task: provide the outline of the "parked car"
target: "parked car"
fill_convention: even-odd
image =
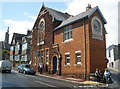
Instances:
[[[0,63],[0,71],[4,72],[9,71],[7,72],[11,73],[12,67],[12,63],[10,61],[6,60],[1,60]]]
[[[19,73],[30,74],[34,74],[35,76],[36,71],[29,65],[31,64],[22,64],[20,65],[19,65],[17,70],[18,70]]]

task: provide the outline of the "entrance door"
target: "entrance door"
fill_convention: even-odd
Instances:
[[[54,75],[57,71],[57,57],[55,55],[53,58],[53,73]]]

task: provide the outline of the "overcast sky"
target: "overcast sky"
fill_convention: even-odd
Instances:
[[[43,3],[48,7],[64,12],[67,12],[72,15],[76,15],[84,11],[85,11],[86,6],[89,4],[91,4],[92,7],[98,6],[100,9],[107,22],[107,23],[105,26],[106,29],[108,34],[106,34],[106,41],[107,47],[113,44],[117,44],[118,42],[118,2],[119,0],[84,0],[41,0],[41,2],[38,1],[40,0],[31,0],[31,3],[30,0],[17,0],[17,2],[13,2],[16,0],[2,0],[0,3],[0,41],[4,40],[5,33],[7,29],[7,27],[10,27],[9,31],[10,33],[10,42],[12,37],[12,36],[14,32],[17,33],[21,33],[26,34],[26,32],[28,29],[32,29],[33,26],[37,16]],[[35,2],[32,2],[33,1]]]

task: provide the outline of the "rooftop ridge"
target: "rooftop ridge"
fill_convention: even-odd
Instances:
[[[106,21],[101,12],[98,6],[96,6],[94,7],[89,9],[81,13],[67,19],[62,22],[59,26],[54,29],[54,31],[67,25],[69,25],[84,18],[89,18],[97,9],[98,11],[100,14],[100,15],[102,18],[105,24],[106,24]]]

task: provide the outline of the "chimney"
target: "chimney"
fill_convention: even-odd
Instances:
[[[8,45],[9,41],[9,28],[8,26],[7,32],[5,34],[5,40],[4,40]]]
[[[92,8],[90,4],[88,4],[87,8],[86,6],[86,11]]]
[[[27,34],[27,35],[31,35],[32,31],[28,29]]]

